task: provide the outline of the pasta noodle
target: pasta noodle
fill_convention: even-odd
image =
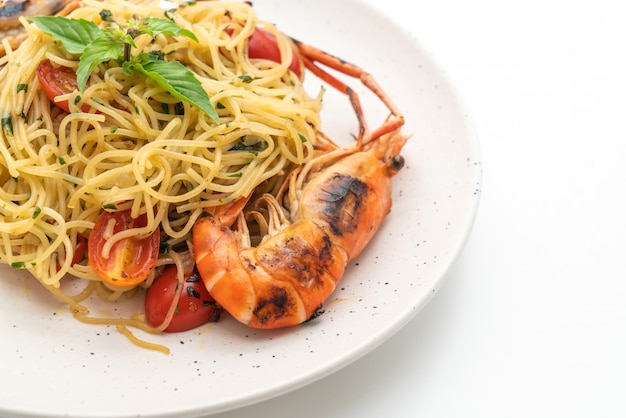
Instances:
[[[167,13],[180,27],[194,33],[199,42],[182,36],[157,35],[155,39],[143,34],[135,38],[136,52],[160,51],[169,60],[179,61],[192,71],[207,92],[220,118],[218,125],[200,109],[171,95],[156,83],[141,75],[129,75],[114,60],[96,67],[83,94],[76,91],[55,99],[69,101],[70,114],[51,103],[39,84],[36,74],[40,61],[49,60],[53,65],[76,69],[79,60],[34,25],[22,17],[27,36],[19,48],[12,50],[5,41],[6,56],[0,59],[0,115],[2,122],[0,149],[0,262],[26,270],[70,305],[75,315],[85,320],[85,309],[79,304],[86,295],[65,296],[57,289],[67,274],[87,281],[86,293],[97,292],[101,297],[116,299],[126,292],[103,282],[85,260],[72,265],[75,249],[81,239],[88,238],[101,211],[131,208],[133,218],[146,213],[147,226],[111,235],[109,245],[128,235],[148,235],[160,227],[171,252],[159,255],[158,265],[180,263],[176,249],[187,241],[194,223],[205,208],[221,205],[251,194],[261,183],[270,187],[294,165],[302,165],[313,156],[322,97],[308,97],[298,77],[288,70],[292,52],[288,40],[267,22],[260,21],[248,3],[210,1],[187,5]],[[108,9],[119,24],[145,16],[163,16],[164,12],[156,3],[87,0],[69,16],[102,24],[101,10]],[[248,58],[244,43],[258,25],[276,36],[283,63]],[[150,286],[151,278],[141,285]]]

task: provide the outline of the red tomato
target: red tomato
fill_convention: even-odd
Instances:
[[[39,65],[37,69],[37,75],[43,90],[50,100],[63,110],[69,113],[69,104],[67,100],[59,102],[53,100],[58,96],[73,92],[78,89],[76,73],[72,69],[65,67],[56,67],[48,60],[44,60]],[[88,105],[83,105],[81,109],[84,112],[88,112],[90,108]]]
[[[256,58],[265,59],[280,63],[281,61],[281,56],[275,36],[264,29],[258,26],[248,39],[248,56],[251,58]],[[292,61],[289,67],[300,79],[301,77],[301,62],[296,50],[294,50]]]
[[[160,233],[159,228],[148,237],[140,238],[135,236],[118,241],[112,247],[108,258],[103,257],[102,253],[106,240],[103,235],[111,219],[115,220],[114,233],[147,225],[147,218],[145,214],[135,219],[131,217],[130,209],[117,212],[103,212],[98,219],[88,241],[88,258],[90,266],[104,281],[119,287],[127,287],[135,285],[145,280],[154,268],[158,257],[160,242]]]
[[[169,332],[178,332],[192,329],[209,322],[216,322],[220,319],[221,309],[206,289],[200,278],[196,270],[185,274],[185,282],[175,312],[169,325],[164,331]],[[169,265],[154,282],[147,291],[145,299],[145,312],[148,323],[155,327],[162,324],[172,303],[178,286],[177,275],[177,269],[175,265]]]
[[[77,238],[76,248],[74,250],[74,254],[72,259],[71,266],[73,266],[83,260],[83,258],[87,249],[87,239],[80,235],[78,235]],[[57,263],[57,271],[61,269],[61,265]]]
[[[74,250],[74,255],[72,261],[72,265],[79,263],[83,258],[86,252],[87,248],[87,239],[84,237],[78,234],[77,239],[76,247]]]

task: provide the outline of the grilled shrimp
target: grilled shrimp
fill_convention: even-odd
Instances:
[[[303,167],[293,170],[277,195],[265,194],[255,201],[253,210],[240,213],[232,228],[222,223],[219,216],[207,216],[198,220],[193,229],[194,257],[203,282],[214,299],[237,320],[253,328],[270,329],[297,325],[319,315],[322,305],[331,295],[344,274],[348,262],[357,256],[376,232],[391,208],[391,178],[403,165],[404,160],[399,154],[407,138],[400,133],[404,118],[370,75],[357,67],[295,40],[299,54],[308,69],[349,96],[359,122],[359,134],[353,145],[322,152]],[[391,115],[381,127],[370,133],[365,123],[357,93],[320,67],[320,63],[358,78],[380,98],[390,110]],[[252,243],[250,225],[254,225],[261,236],[257,243]]]
[[[66,15],[79,6],[79,2],[75,0],[3,0],[0,4],[0,39],[7,39],[10,47],[14,50],[22,42],[26,34],[18,18],[24,16],[47,15]],[[5,46],[0,43],[0,56],[3,56],[6,52]]]

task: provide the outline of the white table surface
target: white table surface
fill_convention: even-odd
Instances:
[[[402,330],[374,351],[334,374],[301,389],[261,403],[212,416],[216,418],[297,417],[622,417],[626,416],[626,278],[624,255],[626,232],[626,209],[624,188],[626,157],[626,2],[619,0],[366,0],[413,33],[446,72],[465,101],[474,120],[482,147],[484,175],[480,208],[473,233],[438,295]]]

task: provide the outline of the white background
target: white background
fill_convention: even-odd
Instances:
[[[626,2],[620,0],[387,0],[366,2],[397,21],[431,53],[461,94],[474,120],[482,147],[484,176],[481,203],[475,226],[466,248],[450,272],[442,290],[406,327],[377,349],[333,375],[289,394],[213,417],[238,418],[257,416],[314,418],[325,417],[626,417],[626,276],[624,254],[626,243],[625,165],[626,157]]]

